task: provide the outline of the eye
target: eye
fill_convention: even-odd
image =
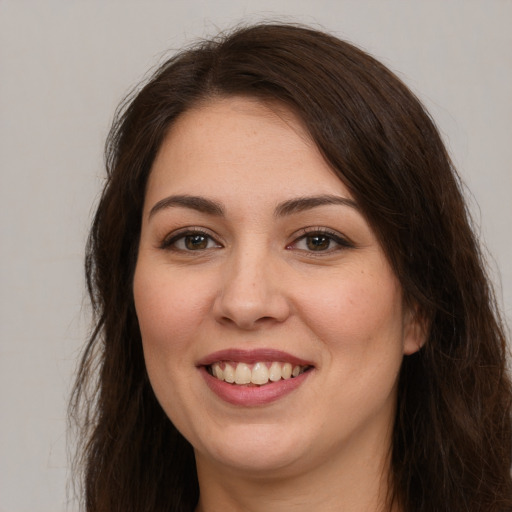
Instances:
[[[187,230],[172,235],[164,240],[160,247],[164,249],[187,252],[197,252],[215,248],[223,247],[211,235],[203,231],[197,230]]]
[[[309,252],[327,253],[346,248],[354,247],[352,243],[339,234],[331,231],[324,228],[320,229],[315,228],[314,230],[308,231],[297,239],[286,248],[289,249],[296,249]]]

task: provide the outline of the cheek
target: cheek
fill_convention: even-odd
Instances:
[[[194,431],[193,424],[187,414],[192,388],[188,383],[192,382],[196,372],[193,364],[195,345],[193,341],[198,339],[198,332],[205,330],[201,325],[205,317],[206,299],[203,287],[179,276],[179,272],[172,272],[165,266],[155,266],[139,264],[135,272],[133,289],[136,311],[140,327],[145,363],[151,385],[158,400],[170,420],[183,432]]]
[[[191,337],[200,329],[207,316],[210,299],[209,288],[204,280],[199,279],[195,280],[180,278],[180,272],[171,272],[167,269],[152,269],[141,265],[136,268],[134,279],[134,300],[147,362],[150,364],[152,358],[160,358],[172,353],[171,361],[179,361],[185,354],[185,350],[190,344]]]
[[[363,351],[371,347],[382,346],[383,349],[391,343],[400,347],[402,343],[402,305],[401,290],[395,276],[385,267],[378,272],[353,271],[318,283],[314,288],[302,293],[301,300],[303,317],[318,337],[331,345],[334,349]]]

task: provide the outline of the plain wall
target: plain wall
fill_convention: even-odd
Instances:
[[[169,51],[200,36],[211,35],[242,20],[277,19],[303,22],[326,29],[363,47],[393,69],[421,98],[436,120],[458,169],[472,192],[471,205],[490,253],[492,273],[496,280],[501,272],[503,303],[509,323],[512,315],[512,170],[512,30],[512,2],[508,0],[228,0],[144,1],[0,0],[0,203],[1,207],[0,400],[0,512],[57,512],[78,510],[75,502],[66,498],[69,465],[66,452],[66,404],[80,348],[86,337],[88,322],[82,266],[84,245],[91,214],[103,180],[102,155],[103,145],[116,104]]]

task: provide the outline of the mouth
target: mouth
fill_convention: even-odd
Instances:
[[[316,368],[313,363],[285,352],[272,349],[254,349],[250,350],[228,349],[210,354],[197,362],[197,366],[211,391],[224,401],[239,407],[258,407],[273,403],[300,388]]]
[[[276,361],[257,361],[253,363],[238,362],[230,360],[221,360],[205,366],[207,373],[218,380],[237,386],[264,386],[269,384],[296,378],[312,369],[312,365],[304,365],[294,364],[290,362]]]

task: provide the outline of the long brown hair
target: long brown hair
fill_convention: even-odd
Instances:
[[[512,511],[511,454],[512,450],[511,387],[506,371],[506,341],[477,242],[473,234],[458,178],[432,120],[415,97],[387,68],[359,49],[330,35],[299,26],[266,24],[239,29],[183,51],[163,64],[144,87],[128,98],[119,108],[106,148],[107,179],[89,237],[86,261],[87,284],[93,308],[95,326],[83,355],[71,403],[71,411],[81,428],[79,465],[83,470],[85,507],[88,512],[143,511],[192,511],[199,492],[192,447],[171,424],[156,400],[146,374],[139,330],[133,302],[132,281],[137,255],[145,188],[152,163],[170,125],[186,110],[215,96],[241,95],[281,101],[299,115],[322,154],[354,196],[381,243],[410,303],[429,330],[428,342],[417,354],[404,357],[399,383],[397,415],[393,434],[390,498],[403,509],[416,512],[469,511]]]

